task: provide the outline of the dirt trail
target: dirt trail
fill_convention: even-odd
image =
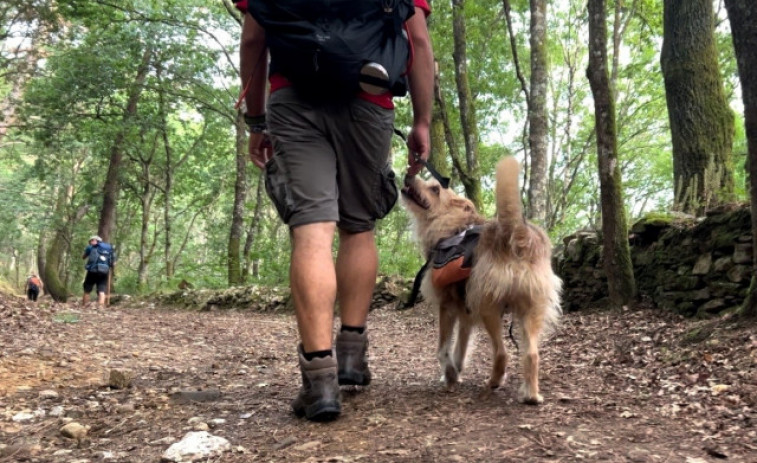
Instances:
[[[537,407],[519,404],[516,399],[520,379],[515,358],[511,363],[506,386],[490,394],[483,391],[491,361],[485,336],[477,337],[458,392],[442,392],[435,352],[435,321],[426,306],[399,313],[388,307],[372,312],[370,319],[370,359],[375,381],[369,388],[345,390],[343,417],[331,424],[314,424],[295,418],[288,405],[297,390],[295,321],[291,315],[234,311],[202,313],[143,307],[112,307],[105,312],[62,305],[27,308],[20,299],[0,301],[0,462],[157,462],[168,447],[195,428],[229,439],[233,449],[208,462],[481,462],[602,461],[666,462],[757,461],[757,330],[735,326],[732,322],[692,322],[650,310],[636,310],[618,314],[595,312],[565,315],[562,327],[544,344],[542,378],[545,403]],[[122,390],[106,388],[104,377],[113,368],[134,372],[132,387]],[[61,436],[60,427],[70,419],[90,428],[82,443]],[[204,402],[177,399],[177,391],[219,391]]]

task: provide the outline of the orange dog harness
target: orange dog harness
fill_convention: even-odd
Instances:
[[[440,288],[465,280],[470,276],[474,259],[474,251],[480,237],[481,225],[471,227],[458,234],[440,241],[432,251],[430,258],[432,265],[431,278],[433,287]]]

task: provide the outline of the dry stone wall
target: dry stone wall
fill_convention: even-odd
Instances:
[[[737,307],[743,302],[750,283],[752,263],[751,217],[749,207],[741,205],[724,207],[709,212],[705,218],[649,216],[635,223],[629,234],[635,277],[640,294],[650,299],[659,307],[672,310],[687,316],[706,316],[718,314]],[[602,266],[601,235],[594,231],[580,231],[563,239],[563,243],[555,250],[554,267],[564,281],[564,310],[572,311],[601,305],[607,296],[607,282]]]

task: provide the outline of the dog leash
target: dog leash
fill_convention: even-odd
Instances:
[[[421,159],[420,155],[412,150],[411,152],[416,162],[420,162],[429,172],[440,184],[445,189],[449,188],[450,178],[442,176],[432,165],[425,160]],[[405,134],[401,131],[395,127],[393,127],[393,132],[397,135],[407,144],[407,138]]]
[[[512,316],[511,318],[509,330],[509,336],[515,346],[517,351],[519,351],[519,346],[513,334],[513,326],[514,322]]]
[[[420,290],[420,285],[429,265],[429,261],[426,261],[415,276],[412,290],[407,302],[400,302],[395,309],[402,311],[411,308],[416,304]],[[419,154],[411,151],[412,154],[416,162],[420,162],[439,183],[445,189],[449,188],[450,178],[442,176],[431,164],[421,158]],[[401,138],[407,146],[407,138],[405,134],[394,126],[393,128],[394,133]]]
[[[396,310],[401,311],[409,309],[415,306],[420,292],[420,286],[423,278],[427,270],[430,261],[426,261],[417,273],[415,277],[412,289],[407,301],[405,302],[401,302],[396,306]]]

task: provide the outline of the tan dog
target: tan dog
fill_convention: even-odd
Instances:
[[[436,180],[425,181],[415,177],[406,179],[402,190],[403,202],[414,217],[417,236],[427,259],[439,241],[457,234],[474,224],[483,224],[480,239],[475,250],[472,272],[467,280],[440,288],[434,287],[431,282],[431,272],[427,272],[421,286],[422,295],[439,311],[439,334],[438,355],[447,389],[453,389],[459,380],[472,328],[479,321],[492,339],[494,364],[488,386],[493,389],[502,384],[508,359],[503,342],[503,314],[509,312],[513,314],[518,329],[524,382],[521,388],[521,401],[535,405],[544,401],[539,392],[538,377],[539,363],[538,342],[545,331],[557,323],[561,314],[560,303],[561,281],[551,269],[551,243],[546,233],[524,219],[518,185],[519,165],[516,159],[508,156],[499,162],[496,169],[496,192],[497,218],[487,221],[476,212],[472,202],[455,194],[451,189],[442,189]],[[453,348],[453,333],[457,325],[457,340]]]

